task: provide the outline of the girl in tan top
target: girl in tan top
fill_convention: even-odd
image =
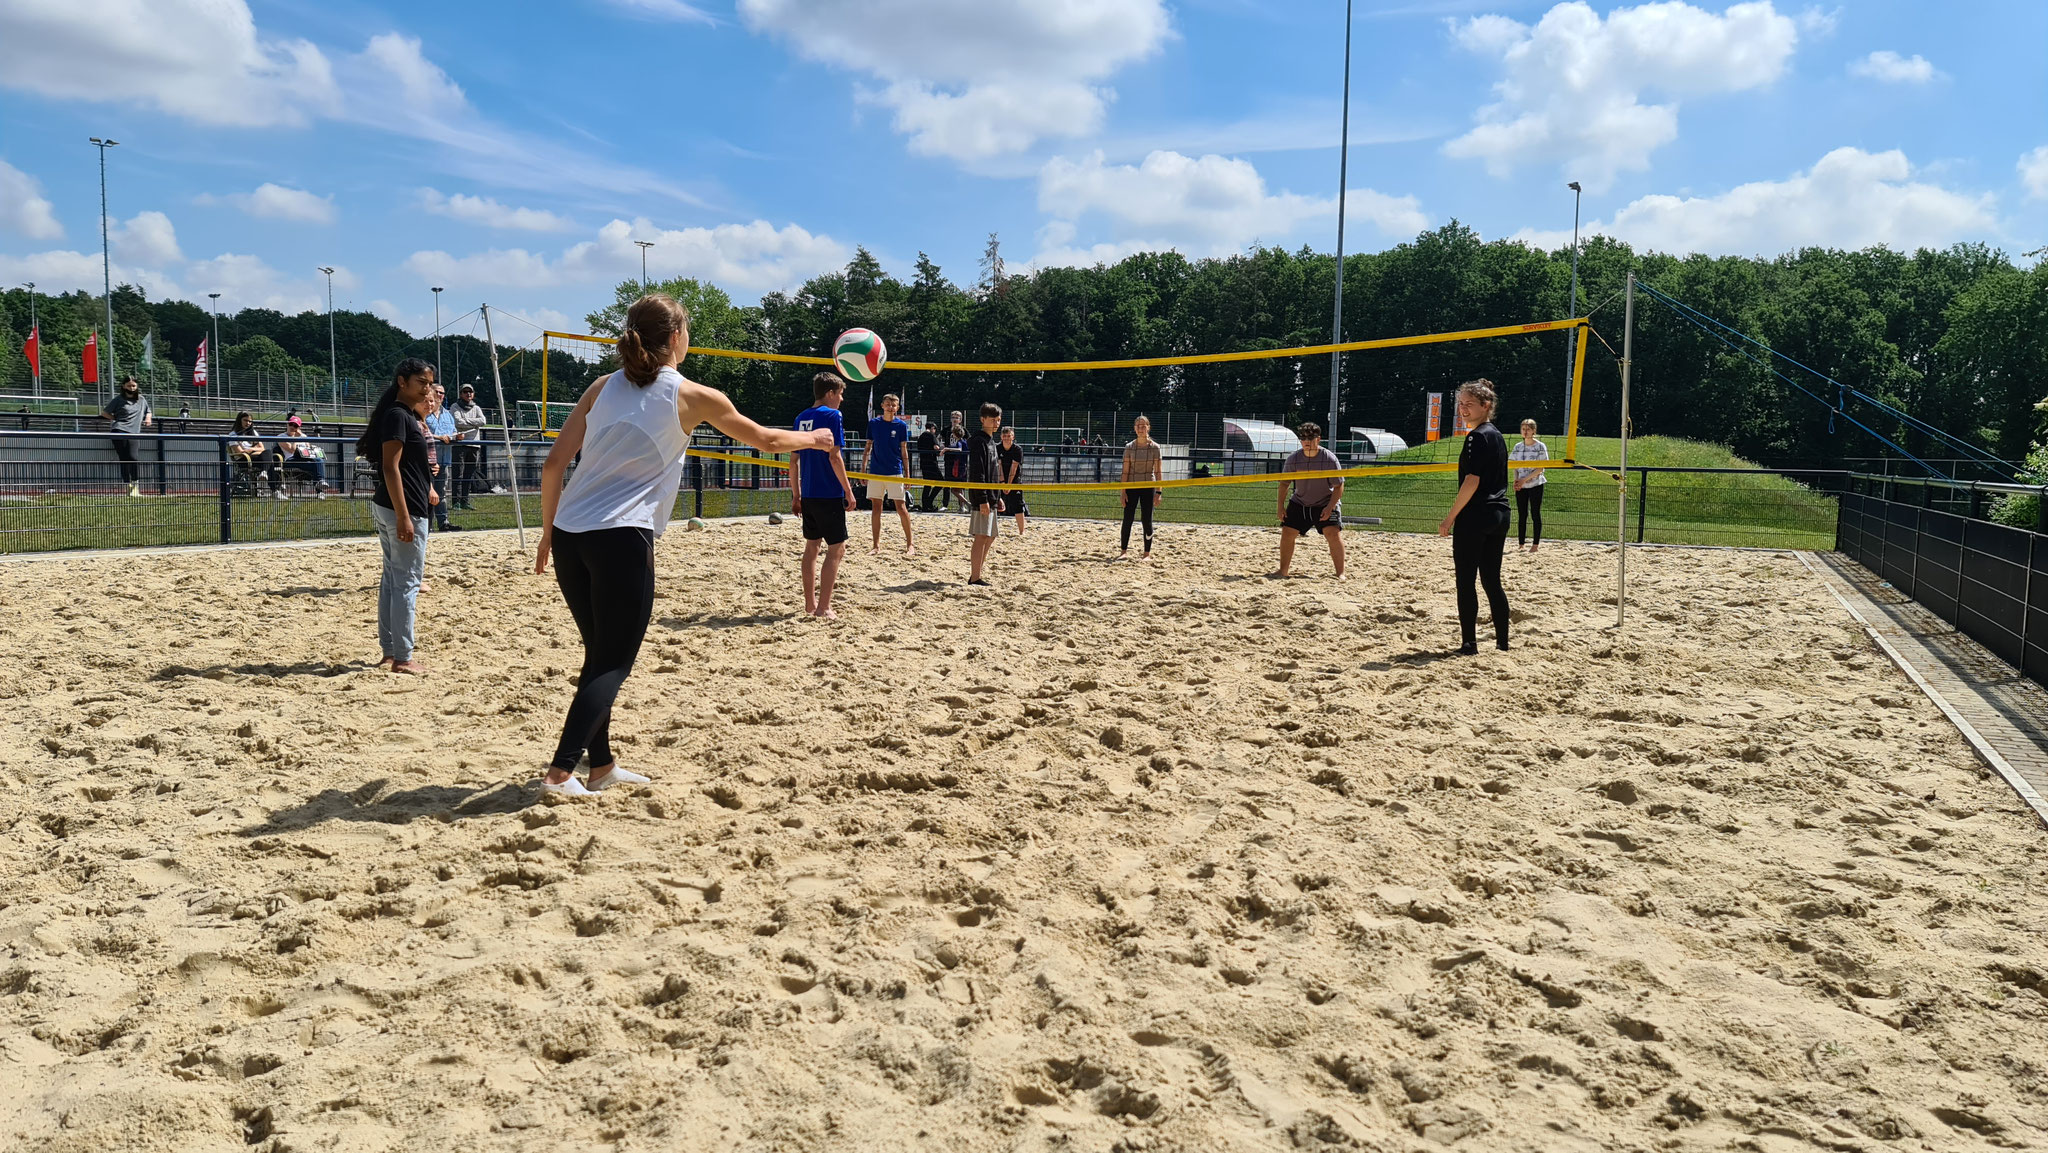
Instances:
[[[1125,446],[1122,459],[1122,480],[1126,482],[1163,481],[1163,468],[1160,447],[1150,439],[1150,421],[1141,414],[1134,422],[1135,439]],[[1143,535],[1143,551],[1140,559],[1149,559],[1154,536],[1153,515],[1155,505],[1163,501],[1163,489],[1148,488],[1134,489],[1127,488],[1123,490],[1123,514],[1120,561],[1127,559],[1134,515],[1142,513]]]

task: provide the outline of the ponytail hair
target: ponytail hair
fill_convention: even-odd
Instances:
[[[621,368],[628,381],[639,387],[646,387],[654,381],[678,341],[687,346],[689,317],[688,309],[666,294],[652,293],[641,297],[628,308],[617,347]]]
[[[377,438],[377,425],[388,409],[399,407],[398,388],[405,379],[435,372],[433,365],[418,357],[408,357],[401,361],[394,371],[393,381],[375,402],[367,419],[364,431],[356,442],[356,455],[374,461],[381,460],[381,445]]]

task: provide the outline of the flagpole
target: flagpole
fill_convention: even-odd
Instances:
[[[28,290],[31,309],[31,333],[35,340],[36,355],[32,362],[33,392],[37,400],[41,399],[41,381],[40,362],[41,354],[39,329],[37,321],[35,284],[29,281],[26,285]]]

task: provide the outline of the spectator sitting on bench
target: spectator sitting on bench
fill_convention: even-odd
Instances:
[[[271,492],[280,499],[285,499],[278,467],[280,457],[268,451],[250,413],[245,410],[237,413],[229,437],[228,451],[231,459],[252,475],[260,475],[268,480]]]
[[[318,445],[297,438],[302,434],[302,420],[295,415],[288,418],[286,436],[277,443],[277,450],[284,470],[299,472],[311,478],[316,496],[324,500],[328,494],[324,468],[324,453]]]

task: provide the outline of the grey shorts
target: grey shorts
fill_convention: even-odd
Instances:
[[[997,526],[1000,514],[996,510],[994,505],[990,505],[988,511],[984,512],[977,510],[971,515],[970,532],[974,537],[993,537],[997,535]]]

